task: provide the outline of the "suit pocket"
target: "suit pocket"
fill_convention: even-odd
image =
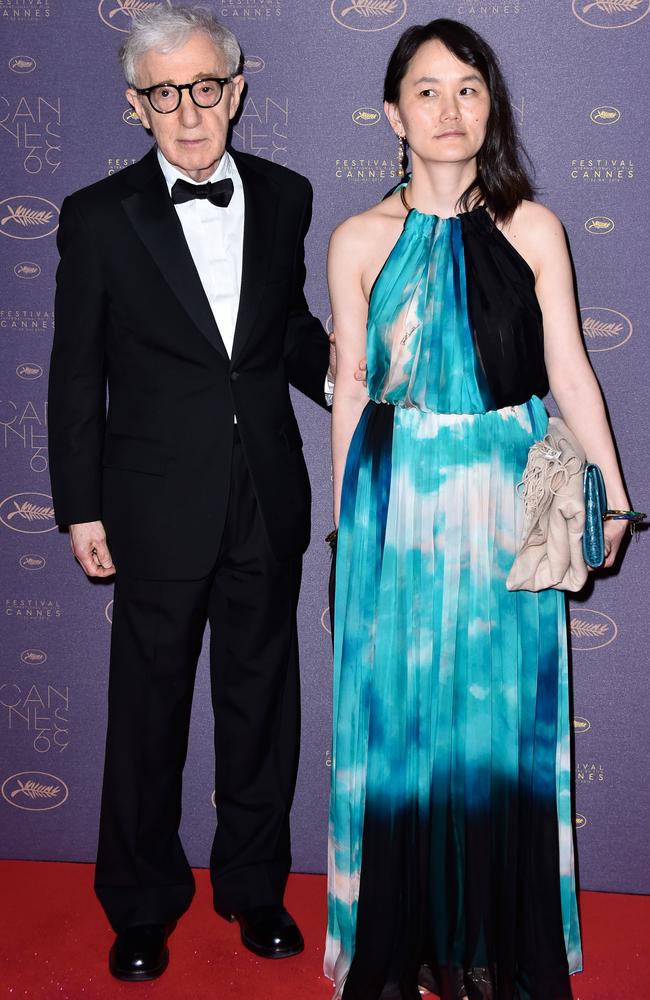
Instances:
[[[168,458],[159,442],[142,440],[119,434],[107,434],[105,441],[102,465],[106,468],[112,468],[138,472],[154,476],[165,476]]]
[[[289,451],[294,451],[302,448],[303,443],[298,424],[293,414],[281,427],[279,434],[285,445]]]

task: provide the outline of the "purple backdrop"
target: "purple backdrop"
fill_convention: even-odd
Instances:
[[[565,222],[575,258],[586,343],[606,393],[631,494],[639,506],[648,506],[647,310],[643,299],[648,261],[647,110],[640,84],[646,73],[650,0],[577,0],[486,2],[421,0],[213,0],[212,8],[239,37],[245,52],[248,90],[234,145],[306,173],[315,187],[314,219],[308,241],[308,296],[313,312],[329,320],[324,265],[329,233],[340,220],[378,200],[395,179],[396,142],[382,114],[382,76],[389,52],[405,26],[445,15],[466,20],[494,43],[509,78],[517,120],[536,167],[540,196]],[[0,203],[1,334],[2,364],[0,384],[2,603],[0,710],[1,855],[9,858],[91,860],[95,849],[103,752],[111,587],[88,582],[70,557],[67,537],[54,529],[48,478],[46,372],[51,339],[58,208],[65,194],[128,165],[145,153],[150,141],[128,110],[115,54],[133,15],[156,4],[144,0],[1,0],[0,139],[3,161]],[[600,580],[570,608],[574,677],[576,793],[582,885],[587,888],[650,892],[647,692],[647,547],[631,544],[621,573]],[[303,747],[298,792],[293,814],[295,868],[304,871],[324,871],[328,785],[331,657],[326,606],[327,554],[323,539],[331,525],[328,417],[302,398],[295,398],[314,490],[314,541],[307,556],[300,612],[303,690]],[[185,788],[183,835],[192,864],[206,865],[213,824],[211,727],[205,658],[199,670]],[[203,428],[186,423],[186,434],[200,437]],[[192,517],[192,485],[188,484],[186,516]]]

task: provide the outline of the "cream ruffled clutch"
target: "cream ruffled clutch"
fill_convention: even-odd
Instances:
[[[578,592],[586,582],[588,570],[583,553],[582,539],[585,526],[584,480],[585,454],[576,438],[560,418],[550,417],[546,436],[531,446],[526,467],[518,491],[523,501],[525,514],[524,529],[521,545],[506,581],[507,590],[537,591],[549,588]]]

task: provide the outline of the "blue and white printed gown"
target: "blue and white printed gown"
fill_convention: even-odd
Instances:
[[[368,324],[368,402],[352,439],[345,472],[338,539],[334,625],[334,733],[329,853],[329,922],[325,970],[346,1000],[417,999],[419,983],[448,1000],[563,1000],[570,997],[569,974],[580,969],[581,957],[573,869],[566,624],[564,598],[558,591],[508,593],[505,582],[522,528],[522,508],[516,492],[531,444],[545,434],[548,416],[537,395],[520,405],[495,408],[470,324],[463,235],[476,217],[488,255],[505,240],[482,208],[448,220],[412,211],[372,290]],[[508,246],[521,286],[535,281],[527,264]]]

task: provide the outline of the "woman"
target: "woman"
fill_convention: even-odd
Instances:
[[[391,57],[385,81],[385,112],[396,135],[411,148],[412,178],[382,203],[344,222],[332,235],[328,275],[339,354],[332,426],[335,522],[339,526],[335,620],[334,771],[330,820],[329,927],[325,969],[345,1000],[418,997],[418,983],[448,1000],[464,997],[497,1000],[563,1000],[571,997],[569,974],[580,969],[581,955],[573,871],[565,607],[558,591],[509,593],[505,585],[523,523],[517,489],[531,444],[546,431],[547,415],[540,399],[550,387],[565,420],[604,475],[610,507],[629,508],[598,386],[580,340],[566,240],[558,218],[531,199],[531,185],[521,165],[507,92],[494,53],[472,29],[443,18],[405,31]],[[613,565],[626,523],[606,522],[606,566]],[[357,358],[367,353],[367,390],[354,376]]]

